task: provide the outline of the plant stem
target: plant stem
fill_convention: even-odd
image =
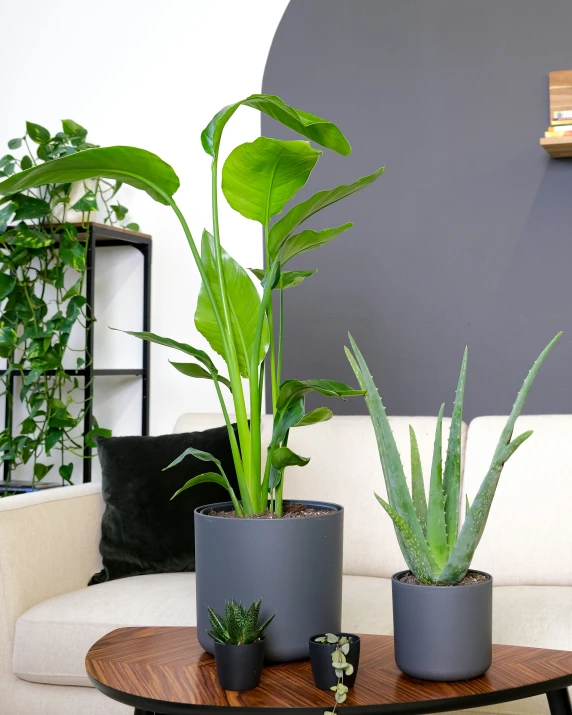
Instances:
[[[271,297],[268,304],[267,311],[269,330],[269,338],[270,342],[269,351],[269,363],[271,380],[272,398],[272,411],[274,415],[278,394],[278,390],[276,370],[275,341],[273,319],[273,302]],[[268,247],[268,239],[269,227],[267,221],[264,225],[264,242],[266,254],[266,268],[267,278],[270,274],[272,263]]]
[[[258,485],[254,483],[251,466],[252,457],[250,451],[250,433],[246,411],[245,401],[234,338],[232,318],[229,307],[223,271],[220,238],[218,211],[218,162],[216,158],[212,161],[211,174],[211,191],[213,230],[216,263],[225,331],[221,322],[219,326],[222,335],[226,361],[229,371],[229,378],[231,382],[243,461],[248,487],[253,508],[257,508],[256,497]],[[214,297],[209,285],[209,297],[213,306],[213,312],[217,312],[214,302]],[[245,360],[249,361],[246,353]]]
[[[281,383],[283,348],[283,320],[284,308],[283,289],[280,289],[279,294],[279,335],[277,371],[277,379],[278,387],[280,387]]]
[[[245,492],[241,494],[247,515],[248,514],[247,505],[249,499],[254,509],[256,503],[253,498],[253,494],[248,480],[249,466],[249,442],[250,434],[241,377],[238,367],[238,361],[227,361],[231,384],[243,461],[246,482],[244,486]],[[185,218],[173,198],[163,192],[160,192],[171,206],[180,222],[190,247],[196,264],[202,279],[205,290],[212,306],[214,315],[225,345],[225,353],[227,353],[228,336],[212,291],[205,268]]]

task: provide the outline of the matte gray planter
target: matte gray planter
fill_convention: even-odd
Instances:
[[[343,507],[323,502],[302,502],[317,508],[331,508],[332,512],[323,516],[281,519],[238,519],[210,516],[204,512],[233,508],[229,502],[210,505],[195,510],[195,530],[197,631],[199,643],[209,653],[214,653],[214,642],[205,634],[209,626],[207,604],[222,614],[226,600],[234,599],[247,605],[262,598],[261,620],[277,613],[266,634],[266,659],[272,662],[285,662],[309,658],[308,639],[312,634],[341,631],[343,544]]]
[[[479,677],[490,667],[492,658],[492,577],[488,574],[487,582],[463,586],[429,586],[404,583],[399,580],[407,571],[394,574],[392,582],[395,660],[399,669],[407,675],[421,679],[439,681],[456,681]]]

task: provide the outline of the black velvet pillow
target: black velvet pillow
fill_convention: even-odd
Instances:
[[[237,481],[226,426],[198,432],[151,437],[112,437],[98,440],[98,454],[102,469],[102,490],[106,508],[103,516],[100,548],[104,569],[90,578],[89,585],[96,584],[129,576],[157,573],[193,571],[195,566],[194,543],[194,509],[210,503],[229,500],[227,491],[215,483],[199,484],[170,501],[174,493],[189,479],[207,471],[216,471],[216,465],[188,456],[178,465],[164,472],[162,470],[189,447],[208,452],[219,459],[232,487],[237,491]]]

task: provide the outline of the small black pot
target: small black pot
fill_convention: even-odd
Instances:
[[[405,583],[400,580],[408,571],[404,571],[393,575],[392,585],[395,660],[398,667],[405,674],[419,679],[450,682],[474,678],[483,675],[492,664],[492,576],[483,572],[487,580],[476,584],[449,586],[422,585]]]
[[[259,684],[263,667],[265,648],[265,641],[262,639],[252,644],[244,645],[214,644],[214,652],[217,674],[220,685],[224,690],[245,691],[256,688]]]
[[[337,685],[338,681],[335,671],[332,665],[332,654],[336,648],[336,644],[322,643],[316,642],[315,639],[323,636],[323,633],[312,636],[309,641],[309,649],[312,671],[316,687],[322,690],[328,690],[333,686]],[[347,637],[351,636],[352,640],[349,652],[346,657],[347,662],[353,666],[353,673],[349,676],[344,675],[343,684],[352,689],[354,685],[358,669],[360,654],[360,638],[354,634],[346,633],[334,633],[339,637],[345,636]]]

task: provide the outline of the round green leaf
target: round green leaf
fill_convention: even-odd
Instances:
[[[234,149],[225,162],[222,173],[222,190],[230,206],[247,218],[255,220],[266,225],[272,216],[281,212],[284,206],[305,184],[321,153],[305,141],[283,141],[260,137],[253,142],[242,144]]]

